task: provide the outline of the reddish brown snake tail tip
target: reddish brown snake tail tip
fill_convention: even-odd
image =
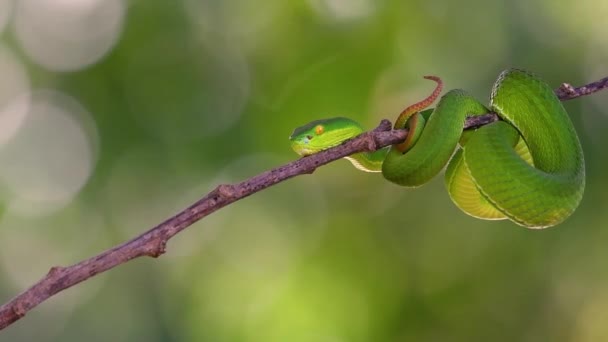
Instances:
[[[437,84],[435,88],[431,94],[426,98],[416,103],[409,106],[402,111],[395,122],[394,129],[400,129],[404,127],[405,123],[410,116],[424,109],[432,104],[439,96],[441,92],[443,87],[443,83],[440,77],[434,76],[426,75],[428,76],[423,76],[423,78],[435,81]]]

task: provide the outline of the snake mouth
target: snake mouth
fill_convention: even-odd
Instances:
[[[310,148],[304,144],[297,142],[292,142],[291,146],[294,152],[301,156],[305,156],[313,154],[316,152],[315,150]]]

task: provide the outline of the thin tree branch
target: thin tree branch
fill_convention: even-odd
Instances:
[[[21,318],[30,310],[57,293],[110,269],[136,258],[144,256],[158,257],[164,253],[168,240],[197,221],[223,207],[278,183],[299,175],[311,174],[319,167],[341,158],[359,152],[372,151],[403,141],[407,135],[407,130],[391,130],[391,123],[387,120],[382,120],[377,128],[372,131],[366,132],[335,147],[297,160],[265,172],[237,184],[220,185],[201,199],[179,213],[133,239],[73,265],[65,267],[56,266],[51,268],[47,274],[35,284],[0,307],[0,330],[5,328]],[[608,78],[576,88],[566,83],[555,91],[561,100],[568,100],[593,93],[608,87]],[[464,129],[475,128],[500,120],[496,114],[489,113],[485,115],[467,118]]]
[[[556,95],[563,101],[570,100],[582,96],[591,94],[599,91],[608,87],[608,76],[597,81],[575,88],[571,84],[567,83],[563,83],[559,88],[555,90]]]

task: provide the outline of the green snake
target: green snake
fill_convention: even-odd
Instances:
[[[369,172],[381,172],[388,181],[407,187],[417,187],[429,181],[446,166],[445,184],[452,200],[462,211],[474,217],[490,220],[508,219],[522,226],[530,228],[545,228],[561,223],[573,213],[581,201],[585,185],[585,168],[582,148],[572,123],[562,104],[550,87],[536,75],[519,69],[510,69],[502,72],[493,86],[489,109],[463,90],[457,89],[451,90],[442,97],[435,108],[424,110],[441,94],[442,82],[438,77],[424,76],[437,82],[437,88],[428,98],[405,109],[395,122],[394,129],[408,128],[408,135],[404,142],[373,152],[359,153],[347,157],[357,169]],[[292,149],[301,156],[309,155],[337,145],[363,132],[363,128],[356,122],[348,118],[336,117],[311,122],[295,129],[290,138]],[[502,119],[477,129],[462,131],[467,117],[495,112]]]

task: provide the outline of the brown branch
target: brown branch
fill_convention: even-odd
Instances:
[[[582,96],[591,94],[599,91],[608,87],[608,76],[597,81],[575,88],[571,84],[567,83],[563,83],[559,88],[555,90],[556,95],[563,101],[573,99]]]
[[[299,175],[312,173],[319,167],[341,158],[358,152],[371,151],[404,141],[408,130],[391,130],[391,123],[387,120],[382,120],[379,126],[372,131],[366,132],[335,147],[297,160],[258,175],[237,184],[229,185],[220,185],[204,197],[189,207],[144,233],[120,245],[114,247],[88,259],[67,267],[54,267],[38,282],[0,307],[0,329],[3,329],[22,317],[30,310],[57,293],[103,272],[141,256],[157,257],[163,254],[168,240],[197,221],[223,207],[278,183]],[[565,83],[555,92],[561,100],[568,100],[596,92],[608,86],[608,78],[577,88]],[[491,113],[466,119],[464,129],[475,128],[499,120],[496,114]]]

